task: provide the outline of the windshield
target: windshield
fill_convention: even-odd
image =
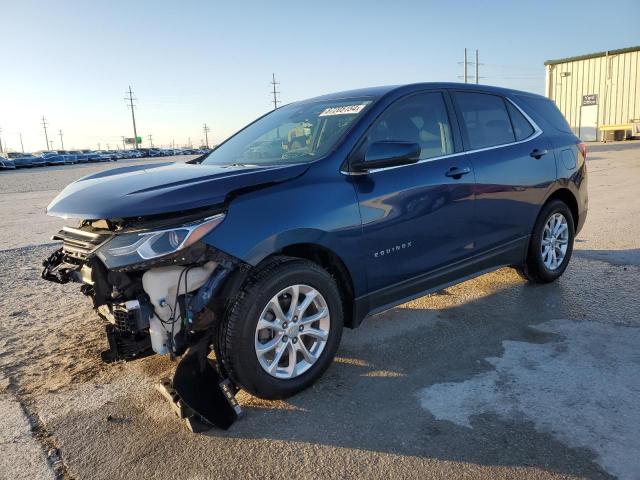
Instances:
[[[272,165],[310,162],[328,153],[352,124],[373,101],[369,98],[356,98],[291,104],[275,110],[244,129],[221,145],[207,156],[202,163],[211,164]]]

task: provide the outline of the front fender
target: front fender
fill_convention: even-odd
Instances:
[[[356,292],[362,291],[366,282],[361,244],[362,229],[358,204],[354,189],[347,177],[335,171],[333,175],[309,171],[301,177],[260,190],[244,193],[230,202],[225,220],[205,238],[205,242],[247,263],[255,266],[268,256],[280,252],[287,246],[302,243],[319,245],[330,250],[340,257],[351,274]]]

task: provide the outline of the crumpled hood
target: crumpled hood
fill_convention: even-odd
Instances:
[[[111,169],[86,176],[67,186],[47,207],[47,214],[64,218],[103,219],[125,218],[175,212],[214,205],[223,203],[227,195],[236,190],[285,181],[301,174],[308,168],[308,164],[260,167],[224,166],[180,163],[161,163]]]

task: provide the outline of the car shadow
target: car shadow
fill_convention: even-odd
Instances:
[[[438,419],[421,407],[418,396],[422,389],[440,383],[461,382],[494,369],[487,359],[504,355],[503,341],[535,343],[559,342],[562,337],[535,329],[535,325],[553,319],[571,318],[574,309],[569,300],[571,293],[565,286],[571,281],[569,274],[553,285],[527,285],[509,270],[504,269],[485,280],[473,280],[473,288],[482,292],[482,297],[469,300],[464,297],[464,284],[424,298],[369,319],[358,331],[345,331],[337,359],[324,376],[311,388],[284,402],[264,402],[242,393],[240,401],[248,414],[228,431],[211,430],[205,435],[224,438],[285,440],[418,457],[496,466],[526,466],[592,478],[610,478],[595,461],[595,453],[587,449],[568,447],[549,434],[538,431],[529,420],[508,420],[491,413],[481,413],[470,418],[471,428]]]
[[[581,250],[577,249],[572,252],[574,256],[587,259],[600,261],[616,265],[623,266],[627,265],[640,266],[640,248],[634,248],[636,249],[616,250],[595,250],[589,249]]]

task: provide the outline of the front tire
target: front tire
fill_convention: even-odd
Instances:
[[[343,311],[341,297],[335,281],[323,268],[307,260],[288,257],[276,257],[256,269],[245,282],[228,309],[222,328],[220,351],[223,364],[234,383],[257,397],[269,399],[286,398],[307,388],[317,381],[332,362],[340,342],[343,324]]]
[[[544,206],[539,215],[532,234],[525,264],[519,271],[524,278],[533,283],[548,283],[554,281],[562,275],[566,269],[572,254],[575,235],[575,228],[572,214],[568,206],[560,200],[553,200]]]

